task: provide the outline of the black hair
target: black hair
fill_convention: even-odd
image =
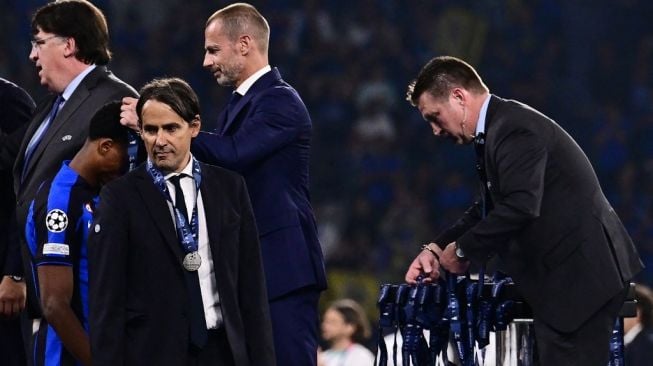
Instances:
[[[136,109],[139,120],[139,125],[142,125],[142,110],[145,103],[149,100],[155,100],[167,105],[186,122],[191,123],[200,113],[200,106],[198,97],[188,83],[181,79],[172,77],[174,78],[166,78],[156,79],[143,86],[139,92],[140,96],[137,103]]]
[[[130,129],[120,123],[121,101],[111,101],[98,109],[90,121],[89,134],[88,138],[92,141],[102,138],[110,138],[122,145],[127,146],[129,142],[129,134],[132,133]]]
[[[109,49],[109,35],[106,19],[102,11],[88,1],[82,0],[60,0],[51,2],[39,8],[34,15],[31,23],[32,33],[37,34],[40,30],[60,36],[74,38],[76,43],[77,49],[75,56],[78,60],[88,64],[106,65],[111,60],[111,53]]]
[[[473,67],[463,60],[450,56],[440,56],[432,59],[421,69],[416,79],[409,84],[406,99],[415,107],[421,95],[426,92],[437,98],[445,98],[453,87],[461,87],[478,94],[488,92],[488,88],[483,82],[481,78]]]

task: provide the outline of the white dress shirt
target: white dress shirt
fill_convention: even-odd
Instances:
[[[266,65],[253,74],[244,81],[241,84],[234,92],[244,96],[254,83],[265,74],[271,70],[271,65]]]
[[[199,240],[198,251],[201,257],[201,264],[197,272],[198,273],[207,329],[215,329],[220,327],[222,323],[222,315],[216,281],[212,255],[209,243],[206,218],[201,192],[197,190],[197,206],[199,233]],[[191,159],[181,173],[171,173],[165,176],[167,188],[173,201],[175,200],[175,189],[169,178],[181,174],[186,174],[180,180],[180,185],[183,191],[187,211],[187,216],[191,221],[193,209],[195,205],[196,188],[193,174],[192,163],[193,159],[191,155]],[[168,205],[174,222],[173,205],[168,201]]]

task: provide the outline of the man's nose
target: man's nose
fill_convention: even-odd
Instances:
[[[159,130],[156,136],[155,143],[158,146],[165,146],[167,143],[167,139],[163,130]]]
[[[212,64],[212,62],[209,57],[208,54],[205,54],[203,61],[203,64],[202,64],[204,68],[209,68]]]
[[[29,59],[33,62],[36,62],[37,58],[37,49],[36,47],[32,47],[29,55]]]

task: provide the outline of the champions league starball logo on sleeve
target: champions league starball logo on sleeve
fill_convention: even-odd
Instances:
[[[46,217],[46,225],[47,229],[51,232],[57,233],[62,232],[67,228],[68,224],[68,219],[66,213],[59,209],[54,209],[49,211]]]

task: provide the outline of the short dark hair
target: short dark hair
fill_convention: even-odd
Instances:
[[[345,323],[353,326],[355,330],[352,336],[352,341],[359,343],[363,343],[371,334],[371,328],[369,320],[363,309],[356,301],[349,299],[343,299],[333,302],[329,307],[329,309],[333,309],[342,315]]]
[[[181,79],[172,77],[174,78],[164,78],[156,79],[144,85],[139,92],[140,96],[137,103],[136,108],[139,120],[139,126],[142,126],[142,113],[143,105],[149,100],[155,100],[167,105],[184,120],[189,123],[195,119],[200,113],[200,106],[198,97],[188,83]]]
[[[449,91],[456,87],[461,87],[469,91],[480,94],[488,92],[488,88],[483,82],[474,68],[463,60],[450,56],[440,56],[432,59],[421,69],[416,79],[409,84],[406,99],[415,107],[421,95],[426,91],[437,98],[442,98],[448,95]]]
[[[51,2],[39,8],[33,16],[31,26],[33,34],[37,34],[40,30],[60,36],[74,38],[77,46],[76,59],[88,64],[106,65],[111,60],[111,53],[109,49],[109,34],[106,19],[102,11],[88,1],[82,0],[61,0]]]
[[[124,146],[128,146],[129,142],[129,135],[131,131],[128,127],[124,126],[120,123],[121,105],[122,105],[121,101],[117,100],[108,103],[99,108],[91,119],[89,129],[89,140],[94,141],[103,138],[109,138]]]
[[[251,36],[255,39],[260,46],[260,51],[264,53],[268,52],[270,29],[268,22],[256,8],[250,4],[241,2],[228,5],[212,14],[207,21],[206,26],[210,25],[214,21],[220,19],[223,23],[223,29],[231,42],[235,41],[244,33],[249,32]]]

